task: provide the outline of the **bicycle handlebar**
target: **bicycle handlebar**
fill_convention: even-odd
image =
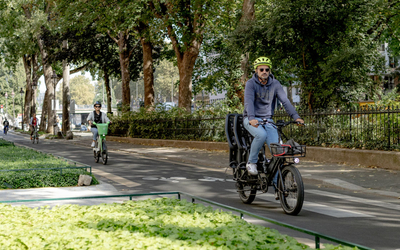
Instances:
[[[92,124],[94,125],[96,125],[99,124],[93,121]],[[111,122],[106,122],[108,123],[98,123],[101,124],[109,124]]]
[[[282,128],[288,126],[290,124],[297,124],[299,126],[305,126],[305,124],[303,123],[298,122],[294,121],[290,121],[286,122],[282,120],[278,120],[276,123],[267,121],[267,119],[263,119],[263,121],[259,122],[255,125],[262,125],[271,124],[278,127]]]

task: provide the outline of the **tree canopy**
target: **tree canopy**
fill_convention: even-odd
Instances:
[[[190,110],[192,95],[204,90],[211,92],[228,91],[229,100],[242,100],[241,94],[246,80],[254,73],[250,63],[260,56],[269,56],[273,62],[272,72],[283,85],[289,86],[298,85],[301,89],[302,105],[312,110],[329,106],[352,103],[376,91],[377,85],[370,76],[387,74],[378,47],[384,42],[388,43],[392,59],[400,55],[400,1],[378,0],[259,0],[212,1],[206,0],[149,0],[127,1],[101,0],[84,1],[72,0],[5,0],[0,2],[0,56],[9,67],[16,66],[23,58],[25,65],[27,94],[37,75],[46,75],[46,99],[51,98],[52,92],[50,79],[53,68],[61,79],[61,61],[66,60],[76,68],[83,67],[104,84],[108,99],[111,104],[111,80],[115,97],[122,100],[123,105],[131,104],[131,96],[146,98],[146,105],[152,105],[159,92],[166,100],[170,100],[172,83],[176,84],[180,107]],[[165,58],[177,66],[173,69],[166,63]],[[68,40],[68,48],[60,45]]]

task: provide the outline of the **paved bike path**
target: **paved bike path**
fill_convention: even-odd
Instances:
[[[307,161],[302,161],[297,166],[301,172],[303,178],[305,182],[310,182],[333,188],[349,190],[362,193],[370,193],[388,197],[400,199],[400,185],[397,184],[400,177],[400,171],[377,168],[369,168],[357,166]],[[231,171],[227,169],[229,153],[225,151],[213,151],[185,148],[178,148],[140,145],[123,142],[107,141],[107,145],[110,152],[110,162],[113,158],[112,151],[120,151],[128,153],[137,154],[161,160],[189,163],[213,168],[222,171]],[[41,138],[40,143],[42,144],[59,143],[74,144],[87,147],[90,152],[91,136],[91,132],[74,133],[74,140],[49,140]],[[128,187],[136,187],[135,183],[121,177],[113,176],[112,173],[106,173],[99,170],[98,174]],[[18,135],[28,138],[28,135]]]
[[[349,194],[346,202],[340,194],[340,204],[325,203],[333,214],[321,213],[321,207],[324,203],[323,199],[334,193],[316,193],[324,190],[306,188],[308,201],[314,202],[313,196],[319,195],[318,204],[314,203],[308,206],[319,211],[309,212],[306,204],[300,216],[295,219],[282,213],[278,203],[266,202],[261,199],[269,199],[269,193],[257,196],[259,200],[250,206],[243,205],[237,198],[236,190],[229,191],[235,187],[230,183],[222,182],[208,177],[223,178],[228,159],[228,153],[211,151],[136,145],[117,142],[107,142],[110,153],[109,165],[95,164],[95,175],[106,184],[112,184],[119,192],[136,193],[145,193],[151,190],[169,190],[166,184],[170,182],[176,182],[176,190],[190,193],[225,204],[242,208],[249,211],[258,212],[267,217],[273,216],[277,220],[303,227],[307,227],[304,223],[308,218],[319,223],[308,226],[312,230],[353,242],[370,246],[375,246],[366,239],[363,239],[363,235],[369,235],[369,228],[355,229],[359,225],[353,223],[370,223],[374,220],[381,224],[381,216],[376,216],[381,206],[387,204],[381,201],[354,209],[347,204],[355,198]],[[303,162],[299,167],[306,184],[312,182],[321,186],[328,185],[334,188],[360,190],[355,192],[382,191],[389,197],[383,201],[389,202],[395,198],[398,190],[390,190],[374,185],[365,185],[366,181],[373,184],[375,182],[358,180],[359,176],[366,178],[374,175],[376,179],[382,181],[384,177],[388,188],[397,175],[381,169],[366,169],[350,166],[309,162]],[[41,140],[39,145],[31,146],[74,160],[78,160],[77,154],[80,160],[93,163],[93,158],[90,147],[91,141],[90,133],[82,133],[81,137],[75,136],[73,141],[57,140]],[[30,145],[28,136],[14,136],[16,141],[25,145]],[[187,171],[191,171],[192,179],[182,180],[174,179],[173,176],[183,176]],[[339,230],[332,223],[331,216],[337,217]],[[379,235],[389,235],[384,228],[379,228]],[[393,218],[393,214],[389,211],[384,219]],[[343,224],[350,233],[340,234],[344,230]],[[177,164],[172,167],[173,162],[185,162],[185,164]],[[154,178],[154,182],[141,180]],[[200,185],[199,181],[207,182],[207,185]],[[362,196],[358,199],[358,203],[363,202]],[[332,185],[342,182],[342,186]],[[165,162],[167,166],[159,165]],[[157,173],[158,180],[154,174]],[[397,209],[391,212],[396,213]],[[61,149],[65,149],[64,153]]]
[[[351,165],[306,161],[302,161],[297,166],[301,173],[304,180],[325,186],[357,192],[370,193],[400,199],[400,185],[397,184],[400,177],[400,171],[377,168],[371,168]],[[157,146],[139,145],[123,142],[108,141],[107,144],[110,150],[136,153],[145,156],[172,161],[189,163],[211,167],[218,169],[226,169],[228,164],[229,154],[227,151],[213,151],[185,148],[161,147]],[[77,133],[73,141],[67,143],[73,143],[82,146],[89,147],[91,142],[91,133]]]

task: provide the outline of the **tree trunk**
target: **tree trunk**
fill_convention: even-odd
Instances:
[[[245,85],[248,79],[249,71],[249,54],[248,52],[242,55],[241,65],[241,69],[243,73],[243,74],[240,81],[242,86],[242,88],[235,87],[236,91],[236,95],[241,99],[242,103],[244,103],[244,93]],[[242,16],[239,22],[239,28],[243,25],[247,25],[247,22],[254,20],[255,16],[254,14],[255,12],[255,0],[245,0],[243,1],[242,12]]]
[[[179,107],[186,109],[189,113],[191,110],[192,88],[192,76],[194,68],[194,65],[198,55],[198,50],[193,48],[184,52],[182,60],[178,60],[178,65],[180,81],[179,88]]]
[[[24,67],[25,71],[25,79],[26,83],[25,90],[23,113],[23,124],[28,124],[28,117],[30,117],[31,104],[32,98],[32,86],[31,82],[32,68],[32,55],[24,55],[23,58]]]
[[[44,132],[47,131],[48,118],[48,93],[47,89],[46,89],[44,98],[42,106],[42,111],[40,123],[39,130],[40,131]]]
[[[172,26],[168,26],[168,33],[173,45],[174,50],[176,55],[179,73],[180,82],[179,87],[179,107],[187,110],[185,111],[191,112],[192,85],[192,76],[196,59],[197,59],[201,45],[203,37],[204,36],[200,34],[192,40],[189,47],[182,53],[177,39],[174,34]]]
[[[150,108],[154,105],[154,81],[153,68],[152,47],[152,43],[148,40],[142,36],[141,41],[143,53],[143,63],[144,85],[144,101],[145,107],[149,109]]]
[[[62,116],[62,131],[65,136],[69,130],[70,132],[70,91],[69,82],[70,68],[67,59],[63,60],[63,89],[62,94],[63,92],[62,101],[63,105]],[[68,43],[65,39],[63,42],[63,49],[67,50],[68,48]]]
[[[38,81],[39,77],[38,73],[40,66],[38,60],[38,55],[39,54],[35,53],[32,58],[32,66],[33,64],[32,73],[32,84],[36,86],[37,89],[38,86]],[[31,117],[33,113],[36,113],[36,90],[35,88],[33,91],[32,102],[32,104]]]
[[[287,94],[288,98],[292,105],[293,105],[293,98],[292,91],[293,87],[292,85],[292,81],[289,81],[289,86],[287,88]]]
[[[105,66],[103,67],[104,79],[104,83],[106,88],[107,102],[107,112],[110,113],[112,112],[112,104],[111,93],[110,82],[110,78],[107,71]]]
[[[130,82],[129,61],[130,58],[128,46],[128,36],[126,32],[120,32],[118,42],[119,49],[120,65],[121,69],[122,91],[122,112],[126,112],[130,110],[130,88],[129,84]]]

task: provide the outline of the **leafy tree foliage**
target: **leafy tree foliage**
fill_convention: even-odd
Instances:
[[[346,103],[357,100],[359,92],[368,90],[371,86],[372,82],[368,75],[373,70],[381,69],[378,58],[377,44],[372,36],[368,36],[368,29],[376,19],[375,13],[376,1],[366,0],[339,0],[335,1],[321,0],[301,0],[297,1],[283,0],[271,0],[269,4],[261,5],[254,23],[236,33],[237,46],[246,46],[245,50],[250,52],[252,60],[260,56],[269,56],[273,61],[273,72],[283,75],[281,72],[292,73],[297,76],[301,84],[303,102],[311,110],[320,107],[326,107],[333,103]]]
[[[155,94],[158,99],[158,94],[162,98],[162,102],[167,101],[171,102],[171,93],[175,102],[178,100],[177,83],[179,79],[179,75],[178,68],[171,62],[167,60],[162,60],[156,67],[154,75],[155,79]]]
[[[21,113],[22,101],[21,97],[19,93],[20,89],[25,87],[25,79],[24,70],[23,66],[21,62],[15,65],[15,67],[11,68],[6,67],[6,63],[2,60],[0,62],[0,104],[4,105],[4,112],[6,112],[6,102],[7,104],[7,112],[11,117],[15,115],[15,118],[18,113]],[[14,92],[14,108],[13,103],[12,92]],[[6,100],[5,93],[7,93],[8,97]]]
[[[89,79],[84,76],[80,75],[78,75],[70,80],[71,95],[71,99],[75,100],[76,105],[89,105],[93,104],[93,102],[95,95],[95,89],[93,85],[91,84]]]

